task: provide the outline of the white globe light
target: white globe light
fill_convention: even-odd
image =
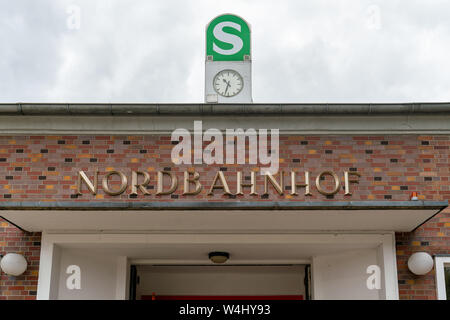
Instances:
[[[430,254],[429,254],[425,252],[418,252],[411,255],[408,261],[408,267],[411,272],[417,275],[424,275],[431,271],[433,267],[434,264],[433,259]]]
[[[5,273],[9,275],[16,276],[18,276],[22,274],[26,271],[27,267],[27,262],[25,258],[21,255],[16,253],[8,253],[1,259],[0,264],[1,270]]]

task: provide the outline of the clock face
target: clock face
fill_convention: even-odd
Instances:
[[[233,70],[228,69],[220,71],[214,78],[213,81],[213,86],[215,91],[220,95],[226,97],[231,97],[235,96],[240,93],[243,87],[243,79],[241,75],[237,72]]]

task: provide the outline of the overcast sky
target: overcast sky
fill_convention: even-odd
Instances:
[[[0,102],[204,102],[205,25],[216,16],[225,13],[233,13],[241,16],[251,24],[252,32],[253,102],[399,102],[450,101],[450,1],[436,0],[375,0],[371,1],[331,0],[327,1],[275,0],[220,1],[206,0],[177,1],[135,0],[0,0]],[[76,19],[78,8],[80,12],[79,26]]]

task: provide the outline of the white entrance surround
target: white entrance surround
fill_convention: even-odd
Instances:
[[[444,268],[446,267],[450,267],[450,255],[445,255],[447,256],[436,256],[435,259],[435,267],[436,281],[437,299],[440,300],[447,300],[447,294],[449,294],[446,290],[445,275]]]
[[[195,234],[169,233],[86,233],[82,234],[58,233],[51,233],[43,231],[42,237],[41,258],[38,285],[37,299],[128,299],[129,277],[129,264],[170,265],[204,265],[210,264],[206,254],[211,249],[229,250],[231,257],[227,264],[253,265],[258,264],[276,265],[310,263],[312,267],[312,299],[398,299],[397,275],[394,232],[366,233],[320,233],[284,234],[271,233],[259,234],[216,234],[200,233]],[[69,275],[65,273],[67,265],[80,263],[82,281],[81,290],[66,290],[65,281]],[[380,266],[382,278],[381,289],[370,291],[366,288],[366,279],[371,275],[366,273],[366,269],[372,262]],[[353,296],[347,292],[354,292]]]

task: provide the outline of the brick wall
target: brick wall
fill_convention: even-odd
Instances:
[[[400,299],[436,299],[435,273],[434,269],[425,276],[417,276],[411,273],[408,269],[407,263],[408,259],[413,253],[422,251],[427,252],[432,255],[439,254],[446,254],[450,253],[450,209],[446,209],[425,224],[418,228],[415,232],[407,233],[396,233],[396,239],[397,261],[399,289]]]
[[[360,184],[351,185],[353,196],[345,196],[342,190],[332,197],[319,194],[313,185],[311,189],[312,196],[304,196],[301,188],[298,196],[290,195],[290,176],[285,176],[285,194],[279,195],[272,188],[269,196],[262,196],[263,178],[257,174],[258,196],[249,196],[249,188],[244,188],[245,196],[225,195],[217,189],[211,197],[207,192],[217,170],[223,170],[232,192],[236,189],[236,171],[242,171],[245,181],[249,179],[250,172],[260,170],[258,165],[187,165],[175,166],[171,161],[172,144],[169,136],[85,136],[30,136],[0,137],[0,201],[102,201],[106,200],[125,201],[178,201],[231,201],[242,200],[265,201],[276,200],[295,201],[390,200],[394,201],[409,200],[411,191],[417,191],[421,200],[446,200],[450,199],[449,136],[396,135],[392,136],[280,136],[280,169],[288,172],[292,170],[299,172],[299,183],[303,177],[301,173],[308,170],[311,174],[311,184],[322,170],[333,170],[342,179],[344,171],[361,173]],[[402,299],[432,299],[436,297],[433,272],[424,277],[415,277],[407,269],[406,262],[412,252],[423,250],[432,253],[449,253],[449,236],[450,210],[438,215],[413,233],[397,234],[397,252],[400,295]],[[82,196],[75,196],[77,172],[83,170],[92,178],[95,167],[100,170],[100,180],[106,171],[118,170],[130,177],[132,170],[148,171],[152,177],[148,189],[150,195],[129,196],[129,190],[118,196],[107,195],[100,188],[97,195],[91,195],[85,187]],[[181,179],[182,170],[196,170],[201,175],[200,181],[204,187],[201,193],[195,196],[182,196],[182,182],[176,192],[170,195],[155,196],[155,176],[157,170],[171,170]],[[31,281],[38,275],[30,274],[23,279],[15,281],[2,278],[2,296],[13,296],[21,292],[33,293]],[[21,243],[20,249],[32,257],[38,258],[38,234],[26,234],[16,230],[15,241]],[[13,235],[13,227],[5,225],[1,239],[9,238],[8,231]],[[1,251],[12,245],[6,240],[0,240]],[[30,281],[30,285],[19,285],[17,281]],[[14,291],[6,288],[9,286],[21,288]],[[330,182],[328,176],[323,182],[325,186]],[[111,185],[118,184],[114,177]],[[38,272],[32,269],[27,272]]]
[[[11,252],[22,254],[26,258],[28,265],[26,272],[22,275],[17,277],[9,276],[2,272],[0,279],[0,300],[12,299],[16,299],[34,300],[36,297],[39,266],[41,233],[31,233],[23,231],[10,224],[2,219],[0,219],[0,254],[4,255]]]
[[[245,177],[249,176],[251,171],[260,169],[256,165],[190,165],[174,166],[171,161],[171,151],[173,147],[168,136],[18,136],[16,137],[0,137],[0,197],[2,201],[33,200],[48,200],[95,201],[105,199],[120,201],[139,201],[145,197],[154,201],[167,201],[178,199],[199,201],[199,199],[233,201],[234,197],[225,196],[218,192],[213,196],[208,196],[207,192],[217,170],[223,170],[233,192],[236,184],[236,171],[243,171]],[[294,170],[301,172],[307,170],[311,172],[311,181],[314,181],[318,173],[326,169],[334,170],[342,179],[343,171],[356,171],[362,174],[359,185],[352,185],[353,193],[352,200],[409,200],[410,191],[419,191],[419,199],[437,200],[450,198],[449,165],[448,159],[450,143],[449,136],[431,136],[398,135],[390,136],[280,136],[280,169],[287,171]],[[92,179],[95,167],[100,169],[100,177],[107,170],[122,170],[130,180],[131,170],[148,171],[151,175],[150,192],[154,193],[156,171],[166,169],[179,174],[185,170],[194,169],[200,173],[202,183],[206,186],[198,196],[182,196],[181,186],[173,195],[156,196],[152,195],[130,198],[127,191],[119,196],[110,196],[100,191],[97,196],[92,196],[85,188],[83,196],[75,198],[77,171],[84,170]],[[273,193],[267,198],[279,200],[305,200],[303,194],[293,197],[289,195],[289,179],[286,175],[286,192],[283,196]],[[326,198],[313,189],[313,195],[305,198],[309,200],[346,200],[351,199],[341,191],[332,198]],[[237,196],[250,200],[264,200],[268,197],[261,197],[263,176],[257,175],[260,196]]]

